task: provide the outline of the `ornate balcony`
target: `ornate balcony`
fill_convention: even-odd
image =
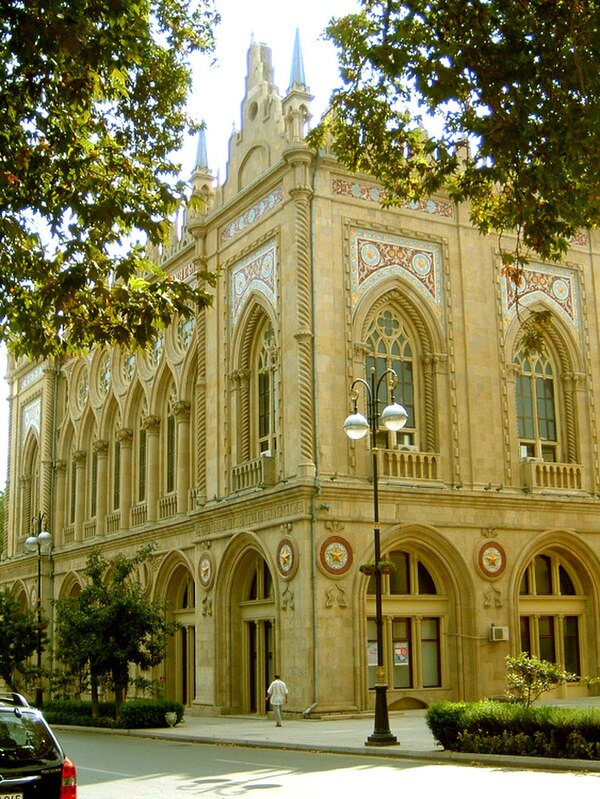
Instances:
[[[582,469],[581,464],[549,462],[538,459],[531,458],[522,461],[523,484],[526,489],[533,490],[553,489],[564,491],[582,491]]]
[[[246,490],[252,488],[260,488],[274,485],[276,481],[275,470],[275,457],[264,453],[257,458],[237,465],[232,468],[232,491],[235,492]]]
[[[172,493],[160,498],[158,505],[158,509],[159,519],[171,518],[177,514],[177,493]]]
[[[146,502],[137,504],[131,507],[131,526],[136,527],[145,524],[147,520],[147,506]]]
[[[439,457],[438,453],[424,452],[407,448],[405,449],[389,449],[377,451],[379,476],[383,478],[390,478],[419,481],[436,481],[438,477],[438,465]]]

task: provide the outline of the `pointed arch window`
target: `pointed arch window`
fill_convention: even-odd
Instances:
[[[561,663],[566,670],[577,675],[581,674],[582,645],[581,628],[585,614],[585,598],[578,588],[577,577],[570,564],[566,564],[559,556],[553,553],[540,553],[533,558],[524,571],[519,590],[520,649],[543,660]]]
[[[32,519],[38,513],[41,506],[40,477],[40,459],[39,446],[36,438],[32,436],[28,441],[25,452],[24,460],[25,462],[25,479],[23,483],[22,509],[23,515],[22,529],[28,529]]]
[[[382,429],[378,434],[378,445],[384,448],[391,448],[397,444],[413,445],[417,443],[417,417],[415,398],[415,376],[414,345],[402,321],[394,309],[388,306],[375,315],[367,332],[366,340],[368,351],[365,363],[367,379],[371,372],[375,368],[376,381],[388,369],[393,369],[397,376],[398,382],[394,392],[396,401],[403,405],[408,415],[407,423],[400,433],[392,433]]]
[[[94,445],[92,452],[91,466],[90,483],[90,518],[95,518],[97,514],[98,490],[98,450]]]
[[[258,558],[249,580],[246,601],[259,601],[273,598],[274,590],[272,576],[270,571],[263,558]]]
[[[268,322],[263,328],[260,336],[255,373],[256,377],[254,389],[256,413],[256,436],[258,453],[275,453],[277,446],[276,423],[276,404],[275,353],[275,343],[273,327]]]
[[[175,408],[177,401],[177,397],[174,384],[171,388],[167,405],[165,451],[166,455],[165,466],[165,485],[167,494],[175,491],[176,459],[176,425]]]
[[[516,384],[517,421],[521,459],[532,457],[554,462],[558,461],[558,439],[556,409],[556,383],[553,363],[547,355],[542,353],[526,353],[521,351],[515,356],[514,363],[518,370]]]
[[[137,430],[136,464],[137,480],[137,502],[144,502],[146,499],[146,482],[147,460],[147,434],[144,420],[147,414],[145,406],[141,411],[138,417]]]
[[[113,510],[119,509],[120,505],[120,492],[121,470],[121,446],[119,436],[120,422],[116,423],[113,433],[113,469],[112,471],[113,481],[112,502]]]
[[[76,516],[77,481],[77,465],[74,456],[71,456],[70,460],[69,491],[69,524],[74,524]]]

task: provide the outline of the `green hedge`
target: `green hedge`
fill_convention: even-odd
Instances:
[[[438,702],[431,705],[426,712],[426,721],[436,741],[445,749],[462,752],[563,758],[600,759],[600,711],[589,709],[573,709],[548,706],[533,706],[526,708],[520,705],[490,700],[471,703]]]
[[[122,705],[121,710],[120,726],[129,729],[156,728],[169,726],[165,720],[165,712],[177,712],[177,724],[183,720],[184,712],[184,707],[182,703],[168,699],[153,700],[142,699],[128,701]]]
[[[148,699],[132,700],[124,703],[121,707],[119,723],[115,719],[116,710],[114,702],[100,702],[100,716],[93,718],[91,702],[79,700],[64,700],[50,700],[44,703],[44,716],[50,724],[55,724],[136,729],[168,727],[165,717],[166,712],[173,711],[177,713],[177,723],[182,721],[184,714],[184,707],[182,703],[166,699],[156,700]]]

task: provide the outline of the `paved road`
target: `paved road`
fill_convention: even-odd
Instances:
[[[391,757],[382,758],[362,753],[338,754],[289,749],[254,748],[250,745],[196,743],[180,739],[161,740],[84,731],[60,731],[60,739],[77,764],[79,784],[78,799],[182,799],[195,796],[211,799],[249,795],[254,799],[319,799],[323,797],[369,795],[376,789],[379,795],[401,794],[405,796],[431,796],[434,792],[466,799],[500,799],[542,796],[546,799],[559,799],[577,794],[577,799],[597,799],[600,791],[600,774],[522,770],[489,766],[470,766]]]

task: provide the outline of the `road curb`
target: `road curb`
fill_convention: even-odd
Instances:
[[[175,733],[168,730],[152,729],[120,729],[54,724],[53,730],[99,733],[160,740],[190,744],[206,744],[227,747],[285,750],[419,761],[443,765],[453,764],[486,767],[492,766],[510,770],[531,770],[588,773],[600,773],[600,762],[593,760],[581,760],[562,758],[552,758],[466,753],[447,751],[427,751],[396,748],[357,747],[328,745],[324,746],[312,743],[255,740]]]

